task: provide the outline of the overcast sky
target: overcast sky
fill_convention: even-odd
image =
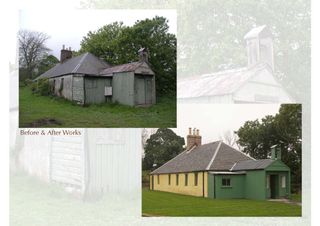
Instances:
[[[36,31],[43,32],[50,36],[50,38],[47,42],[47,46],[52,49],[51,53],[59,59],[60,57],[60,51],[63,44],[67,47],[70,47],[74,50],[79,50],[82,38],[90,31],[94,31],[105,25],[118,21],[118,22],[122,21],[126,25],[131,26],[138,20],[150,19],[156,16],[163,16],[169,20],[169,32],[176,34],[177,27],[176,22],[176,10],[64,10],[62,5],[58,13],[56,10],[41,10],[43,11],[24,10],[20,11],[19,26],[22,29],[26,29]]]
[[[234,131],[239,129],[243,125],[245,121],[251,120],[260,119],[267,115],[274,115],[278,112],[280,105],[278,104],[179,104],[177,111],[177,128],[172,130],[185,139],[188,132],[189,127],[195,127],[199,129],[203,144],[219,140],[221,135],[222,135],[227,131]]]

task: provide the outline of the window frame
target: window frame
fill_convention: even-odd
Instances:
[[[185,186],[188,186],[188,173],[185,173]]]
[[[195,172],[194,175],[194,186],[198,186],[198,172]]]
[[[168,185],[171,185],[171,174],[168,174]]]
[[[179,184],[179,174],[176,174],[176,186],[180,185]]]
[[[222,187],[231,187],[231,178],[229,177],[222,177],[221,182]],[[229,183],[224,183],[224,182],[228,182]]]
[[[157,178],[157,184],[160,184],[160,175],[158,173]]]
[[[286,177],[287,176],[283,175],[281,177],[281,188],[286,188]]]

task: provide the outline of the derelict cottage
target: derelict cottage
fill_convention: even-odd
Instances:
[[[35,79],[45,78],[49,79],[50,86],[54,94],[83,105],[86,104],[98,104],[106,102],[117,102],[122,104],[131,106],[144,105],[150,105],[155,104],[156,100],[155,75],[150,66],[148,60],[148,52],[146,48],[142,48],[138,51],[139,57],[139,61],[120,65],[113,66],[101,59],[88,52],[73,58],[71,48],[67,49],[63,47],[61,51],[60,61],[61,62]]]
[[[164,191],[189,195],[219,199],[242,198],[262,200],[273,198],[290,197],[290,169],[281,160],[281,150],[272,147],[271,159],[254,159],[237,150],[221,141],[218,141],[202,145],[199,130],[194,129],[192,134],[191,128],[189,128],[189,134],[187,137],[187,146],[186,150],[153,171],[150,175],[150,190]]]

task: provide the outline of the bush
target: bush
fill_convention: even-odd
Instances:
[[[33,94],[38,94],[43,96],[47,96],[50,95],[50,85],[48,79],[40,79],[36,81],[31,84],[30,86]]]

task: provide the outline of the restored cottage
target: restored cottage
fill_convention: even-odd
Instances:
[[[248,59],[248,63],[247,67],[207,74],[190,77],[183,79],[179,79],[177,85],[177,97],[179,102],[186,103],[293,103],[294,101],[281,85],[274,75],[274,60],[272,34],[265,24],[264,26],[257,27],[248,32],[244,37],[246,44]]]
[[[145,48],[141,48],[138,52],[140,60],[136,62],[121,65],[113,66],[90,53],[86,53],[72,58],[72,53],[71,49],[65,49],[63,45],[61,52],[60,62],[55,66],[38,77],[36,80],[42,78],[48,78],[52,91],[55,95],[60,96],[83,105],[86,104],[97,104],[107,102],[118,102],[122,104],[133,106],[140,105],[151,105],[156,103],[155,78],[155,74],[150,67],[148,61],[148,53]]]
[[[187,137],[187,149],[177,156],[153,171],[150,175],[150,189],[153,190],[170,192],[196,196],[220,199],[240,198],[255,199],[261,200],[288,197],[290,196],[290,169],[281,160],[281,152],[274,147],[272,147],[271,159],[261,159],[257,160],[237,150],[221,141],[218,141],[202,145],[199,130],[194,130],[192,134],[189,127],[189,134]]]

